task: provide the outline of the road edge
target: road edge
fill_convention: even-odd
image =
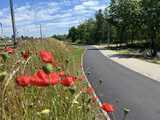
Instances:
[[[84,71],[83,64],[84,60],[83,62],[84,58],[84,56],[86,53],[87,50],[86,47],[82,55],[81,56],[81,66],[82,72],[85,78],[85,79],[87,82],[90,88],[91,86],[93,88],[86,75]],[[102,104],[101,99],[100,101],[99,96],[98,98],[95,92],[95,91],[94,89],[93,96],[98,99],[96,101],[100,107]],[[106,119],[107,120],[111,120],[107,112],[106,112],[101,109],[100,110]]]

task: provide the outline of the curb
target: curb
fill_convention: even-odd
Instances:
[[[91,86],[93,88],[86,75],[84,71],[83,64],[83,59],[85,54],[87,50],[86,47],[81,57],[81,66],[83,74],[90,88]],[[95,92],[94,90],[93,95],[96,99],[97,97],[97,102],[100,107],[102,104],[101,99],[100,101],[99,96],[98,98]],[[107,120],[111,120],[107,112],[106,112],[101,109],[100,110],[103,114],[106,119]]]

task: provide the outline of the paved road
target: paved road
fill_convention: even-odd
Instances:
[[[128,120],[160,120],[160,83],[156,81],[150,79],[146,77],[128,69],[112,61],[106,57],[102,54],[96,49],[88,45],[88,49],[84,57],[84,68],[88,78],[91,83],[96,90],[97,95],[99,96],[102,101],[108,101],[113,104],[114,104],[116,110],[116,114],[117,120],[122,120],[123,112],[123,108],[124,106],[128,106],[131,110],[131,111],[128,117]],[[144,67],[146,66],[141,66]]]

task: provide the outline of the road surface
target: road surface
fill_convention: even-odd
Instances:
[[[84,65],[83,66],[86,74],[93,87],[94,87],[98,96],[100,97],[101,101],[107,101],[113,104],[115,108],[116,120],[122,120],[123,114],[123,108],[126,107],[130,109],[131,111],[128,116],[128,120],[160,120],[160,83],[128,69],[114,62],[108,58],[103,55],[98,49],[94,48],[91,46],[87,46],[87,50],[83,60]],[[146,66],[141,66],[144,67]]]

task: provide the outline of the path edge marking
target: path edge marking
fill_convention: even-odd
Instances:
[[[85,78],[85,79],[87,82],[90,88],[91,86],[93,88],[86,75],[84,71],[83,64],[84,60],[83,62],[84,58],[84,57],[86,53],[87,49],[86,47],[82,55],[81,56],[81,66],[82,72]],[[98,99],[96,100],[99,106],[103,105],[102,104],[101,99],[100,101],[99,96],[98,98],[95,92],[95,91],[94,89],[93,96]],[[106,112],[101,109],[100,110],[106,119],[107,120],[111,120],[107,112]]]

